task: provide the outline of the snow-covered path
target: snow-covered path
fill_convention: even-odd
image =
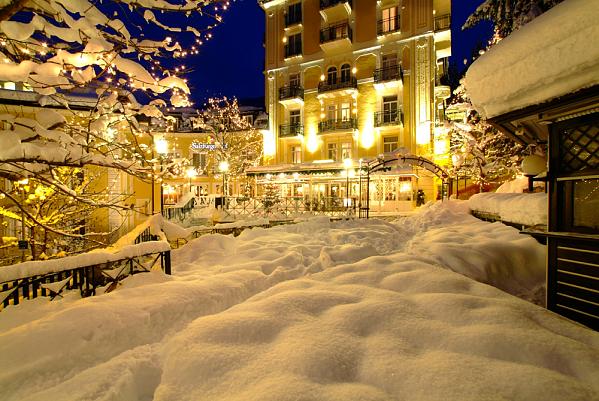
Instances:
[[[544,247],[510,227],[478,221],[467,214],[463,203],[438,204],[417,215],[392,223],[375,220],[331,223],[322,218],[291,226],[244,231],[238,238],[219,235],[204,236],[173,253],[174,276],[153,273],[131,277],[114,293],[85,299],[70,296],[59,302],[37,299],[0,312],[0,400],[453,400],[510,399],[533,400],[599,400],[599,334],[562,319],[542,308],[471,279],[467,275],[526,298],[535,298],[543,281]]]

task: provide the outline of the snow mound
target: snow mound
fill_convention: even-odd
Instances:
[[[528,401],[599,400],[599,334],[489,285],[472,280],[467,275],[521,294],[541,284],[544,268],[543,247],[499,223],[483,223],[468,214],[468,202],[444,202],[424,208],[421,213],[390,223],[374,219],[337,222],[321,219],[267,229],[248,230],[238,237],[211,234],[193,240],[172,254],[174,276],[153,272],[125,279],[123,285],[111,293],[84,299],[68,296],[56,302],[38,299],[0,311],[0,356],[8,369],[0,370],[0,399],[8,401],[47,400],[142,400],[169,401],[192,400],[262,401],[309,400],[441,400],[519,399]]]
[[[471,210],[496,215],[503,221],[530,226],[539,225],[547,225],[548,199],[546,193],[480,193],[472,196],[468,202]]]

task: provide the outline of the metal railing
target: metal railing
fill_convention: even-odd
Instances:
[[[324,215],[332,217],[354,216],[356,211],[354,209],[356,202],[354,198],[350,200],[350,207],[347,206],[344,198],[338,197],[271,197],[265,196],[252,198],[244,197],[226,197],[223,212],[231,219],[254,218],[268,218],[272,221],[281,220],[286,220],[301,216],[316,215]]]
[[[390,18],[382,19],[377,21],[377,33],[379,36],[395,32],[400,31],[400,15],[395,16]]]
[[[180,207],[165,207],[162,212],[163,217],[169,220],[176,220],[183,221],[187,216],[193,209],[195,206],[196,200],[193,196],[184,206]]]
[[[389,126],[398,125],[403,124],[403,113],[401,109],[394,111],[383,111],[374,113],[374,127]]]
[[[328,132],[326,131],[345,130],[356,129],[358,125],[357,118],[350,118],[348,119],[337,119],[321,121],[319,124],[319,133]]]
[[[348,22],[341,22],[343,23],[336,24],[320,30],[320,42],[321,44],[338,40],[345,39],[353,40],[353,32]]]
[[[448,29],[451,27],[451,15],[449,14],[443,14],[445,15],[438,16],[434,18],[434,29],[435,31]]]
[[[352,0],[320,0],[320,9],[323,10],[337,5],[343,3],[347,3],[351,8],[352,6]]]
[[[386,67],[374,70],[374,74],[373,75],[375,83],[379,83],[384,82],[399,80],[401,79],[403,82],[403,69],[401,65],[396,65],[394,66]]]
[[[167,274],[171,274],[171,267],[170,250],[159,252],[151,252],[133,257],[124,258],[112,261],[87,265],[66,269],[60,271],[21,277],[0,283],[0,307],[19,304],[22,300],[36,298],[40,296],[49,296],[53,299],[65,290],[74,290],[78,289],[82,297],[92,296],[96,294],[96,288],[110,284],[107,291],[116,286],[120,280],[127,276],[143,272],[149,272],[158,262],[163,271]]]
[[[279,126],[279,137],[293,137],[299,135],[303,135],[303,125],[301,124],[283,124]]]
[[[329,82],[325,81],[319,82],[318,88],[318,92],[320,93],[337,90],[343,89],[347,89],[352,88],[357,89],[358,85],[356,77],[353,76],[346,80],[342,80],[335,82]]]
[[[304,99],[304,88],[296,85],[290,86],[287,85],[280,88],[279,89],[279,100],[283,100],[297,98]]]

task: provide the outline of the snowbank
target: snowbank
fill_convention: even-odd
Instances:
[[[547,225],[548,201],[546,193],[480,193],[472,196],[468,201],[470,209],[474,211],[487,213],[498,216],[502,221],[530,226],[539,225]]]
[[[481,222],[468,214],[468,202],[445,202],[422,208],[422,213],[389,223],[378,219],[335,222],[322,218],[276,228],[247,230],[239,236],[205,235],[173,252],[173,277],[156,272],[129,277],[117,291],[91,298],[68,297],[56,303],[38,299],[0,311],[0,357],[7,368],[0,370],[0,399],[5,400],[142,400],[169,401],[192,400],[262,401],[309,400],[466,400],[501,399],[536,401],[599,399],[599,334],[495,288],[470,279],[466,275],[522,292],[541,284],[545,263],[540,256],[545,248],[501,224]]]
[[[545,13],[501,41],[473,63],[466,73],[465,82],[473,105],[484,117],[489,118],[532,105],[540,103],[599,84],[599,46],[593,44],[593,38],[599,37],[599,2],[586,0],[566,0]]]

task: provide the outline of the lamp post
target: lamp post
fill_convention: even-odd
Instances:
[[[163,137],[159,137],[161,138],[154,139],[154,149],[159,156],[160,171],[162,174],[162,160],[165,155],[168,154],[168,141]],[[163,187],[162,176],[159,181],[160,183],[160,212],[162,215],[164,208],[164,204]],[[154,196],[152,193],[152,200]],[[154,213],[154,206],[152,210]]]
[[[223,198],[227,193],[225,185],[226,185],[226,173],[229,169],[229,165],[228,161],[224,160],[219,163],[219,171],[221,172],[222,176],[222,182],[223,180],[222,187],[222,192]]]
[[[524,157],[521,164],[521,168],[524,174],[528,179],[528,192],[532,193],[534,189],[533,186],[533,177],[541,173],[547,169],[547,164],[546,160],[542,157],[537,155],[530,155]]]
[[[350,204],[350,200],[349,181],[349,171],[350,169],[353,165],[352,159],[348,158],[347,158],[343,160],[346,178],[346,207],[349,211]]]
[[[186,174],[189,179],[189,191],[192,192],[192,178],[194,178],[197,176],[197,172],[194,167],[189,167],[186,173]]]

